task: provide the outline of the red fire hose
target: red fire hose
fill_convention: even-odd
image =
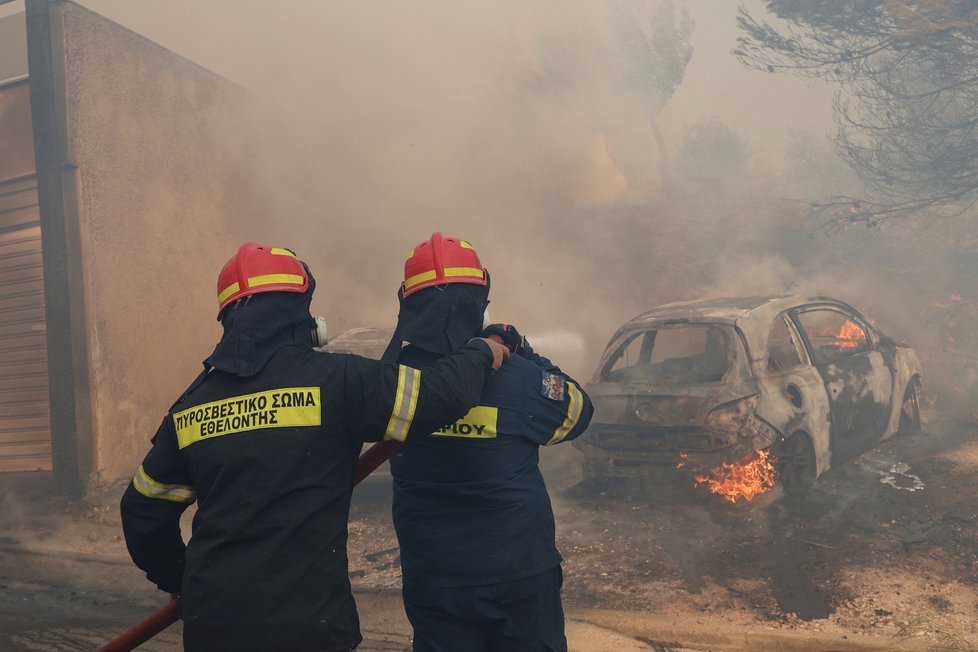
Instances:
[[[164,630],[182,617],[182,598],[178,597],[166,605],[96,650],[96,652],[129,652]],[[354,476],[353,486],[358,484],[399,449],[404,443],[389,439],[373,445],[360,456]]]
[[[363,452],[359,458],[355,472],[353,482],[354,487],[358,484],[403,446],[403,442],[395,440],[386,440],[373,445]]]

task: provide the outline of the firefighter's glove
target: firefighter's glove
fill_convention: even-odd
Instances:
[[[509,349],[495,339],[485,338],[473,338],[470,342],[478,340],[483,341],[488,347],[493,357],[492,368],[494,372],[498,371],[504,362],[509,359],[510,353]]]
[[[497,323],[488,326],[480,333],[481,337],[490,338],[495,336],[501,344],[507,347],[511,353],[521,353],[521,350],[527,347],[526,340],[517,330],[513,325]]]

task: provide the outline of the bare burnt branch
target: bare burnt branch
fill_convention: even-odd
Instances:
[[[930,211],[950,215],[958,214],[978,200],[978,9],[970,2],[907,2],[867,0],[841,3],[783,0],[768,2],[768,8],[786,23],[778,27],[757,20],[742,8],[737,19],[743,33],[735,53],[748,67],[775,72],[788,71],[800,76],[823,79],[840,85],[833,106],[837,128],[836,152],[854,169],[872,197],[861,201],[867,221],[876,225]],[[813,205],[811,213],[825,227],[848,224],[851,216],[844,213],[849,199]]]
[[[894,223],[912,217],[919,218],[925,216],[935,219],[943,219],[956,217],[968,212],[976,201],[962,202],[960,198],[949,198],[944,205],[936,205],[929,200],[906,199],[901,201],[868,201],[864,198],[850,197],[836,197],[824,202],[800,202],[805,205],[804,216],[811,224],[811,232],[833,236],[844,233],[875,232],[882,230]]]

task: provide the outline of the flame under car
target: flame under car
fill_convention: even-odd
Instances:
[[[735,298],[676,303],[656,308],[629,321],[614,334],[588,387],[596,412],[587,436],[574,442],[582,451],[586,478],[644,477],[657,472],[677,473],[733,500],[737,490],[723,485],[725,477],[735,484],[755,470],[759,460],[774,467],[773,473],[757,476],[763,492],[778,482],[790,495],[804,495],[827,469],[857,456],[900,430],[919,430],[920,363],[912,349],[885,336],[853,307],[828,297],[777,296]],[[758,493],[757,487],[744,489],[739,495],[749,499]]]

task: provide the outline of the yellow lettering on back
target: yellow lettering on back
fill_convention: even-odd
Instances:
[[[498,407],[482,406],[475,406],[466,415],[454,423],[432,433],[433,435],[477,439],[488,439],[495,438],[497,434]]]
[[[265,428],[289,428],[322,425],[320,387],[296,387],[278,389],[233,397],[195,406],[172,415],[180,450],[205,439]]]

